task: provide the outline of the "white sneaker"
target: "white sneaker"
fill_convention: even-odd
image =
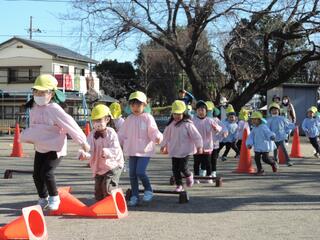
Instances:
[[[213,171],[212,173],[212,177],[216,178],[217,176],[217,175],[216,171]]]
[[[200,184],[200,181],[198,180],[194,180],[194,184]]]
[[[53,211],[56,210],[58,210],[60,203],[60,199],[59,195],[55,196],[49,196],[49,203],[48,208]]]
[[[44,209],[48,207],[48,197],[44,198],[39,198],[38,202],[38,206],[39,204],[43,210]]]
[[[146,202],[151,202],[153,198],[153,192],[151,191],[144,191],[143,201]]]
[[[199,175],[204,177],[205,175],[206,177],[206,170],[204,170],[200,169]]]

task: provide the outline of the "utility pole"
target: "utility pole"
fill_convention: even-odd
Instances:
[[[90,41],[90,59],[92,59],[92,41]],[[91,62],[89,66],[90,68],[90,76],[92,76],[92,64]]]
[[[32,37],[32,33],[34,32],[41,33],[42,32],[39,28],[35,29],[33,28],[32,21],[33,17],[31,15],[30,18],[30,23],[28,31],[29,33],[29,38],[31,41]]]

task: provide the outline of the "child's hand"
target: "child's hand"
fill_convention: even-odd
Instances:
[[[81,147],[85,152],[89,152],[90,150],[90,145],[86,143],[82,143],[84,144],[81,144]]]
[[[85,150],[80,149],[78,153],[78,159],[81,160],[86,160],[90,158],[91,156],[91,154],[84,151]]]
[[[160,138],[156,138],[155,140],[155,144],[160,144],[161,140]]]
[[[197,148],[197,154],[203,154],[203,149],[204,148],[201,147]]]
[[[212,124],[212,127],[214,131],[217,131],[217,128],[215,124]]]
[[[247,148],[250,149],[253,147],[251,145],[247,145]]]
[[[104,150],[103,148],[101,157],[104,158],[108,158],[108,154],[105,148]]]
[[[160,151],[162,154],[167,154],[168,152],[166,147],[162,147],[161,146]]]
[[[228,137],[228,132],[224,132],[223,135],[224,138]]]

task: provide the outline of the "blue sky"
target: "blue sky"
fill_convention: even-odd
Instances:
[[[83,38],[81,42],[79,35],[80,23],[76,22],[61,20],[60,16],[66,13],[67,11],[72,12],[72,5],[66,1],[59,0],[51,1],[42,0],[38,1],[12,0],[0,0],[0,7],[1,11],[0,18],[0,42],[4,42],[14,36],[19,36],[25,38],[29,38],[29,34],[26,30],[29,28],[30,16],[33,16],[33,29],[40,29],[43,33],[33,33],[33,39],[35,40],[58,44],[80,53],[89,57],[90,44]],[[107,58],[110,59],[116,59],[120,62],[129,61],[134,61],[136,57],[137,53],[135,48],[129,49],[121,49],[115,50],[111,45],[109,48],[103,47],[105,48],[97,47],[93,42],[93,58],[99,61]]]

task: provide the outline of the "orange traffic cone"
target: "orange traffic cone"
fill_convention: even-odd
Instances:
[[[13,157],[23,157],[23,154],[22,145],[20,141],[20,130],[19,125],[20,124],[16,123],[15,130],[13,146],[12,152],[10,156]]]
[[[88,121],[85,126],[85,134],[87,137],[90,133],[90,124]]]
[[[302,158],[302,155],[300,149],[300,142],[299,133],[299,129],[297,126],[294,131],[294,134],[292,144],[290,157],[297,158]]]
[[[248,135],[248,131],[245,127],[243,134],[241,147],[240,154],[240,158],[237,169],[234,171],[237,173],[254,173],[255,171],[256,170],[252,167],[252,163],[250,151],[251,150],[246,147],[246,142]]]
[[[42,210],[39,205],[34,205],[36,206],[32,206],[24,208],[22,210],[23,215],[1,228],[0,229],[0,240],[15,239],[22,239],[41,240],[48,239],[48,237],[46,225]]]
[[[125,198],[121,189],[114,189],[116,190],[112,190],[111,195],[98,202],[90,207],[90,208],[96,216],[102,217],[115,218],[123,218],[127,216],[128,216],[128,214],[126,202]]]
[[[284,153],[282,148],[281,145],[278,149],[278,154],[279,164],[286,164],[286,161]]]

